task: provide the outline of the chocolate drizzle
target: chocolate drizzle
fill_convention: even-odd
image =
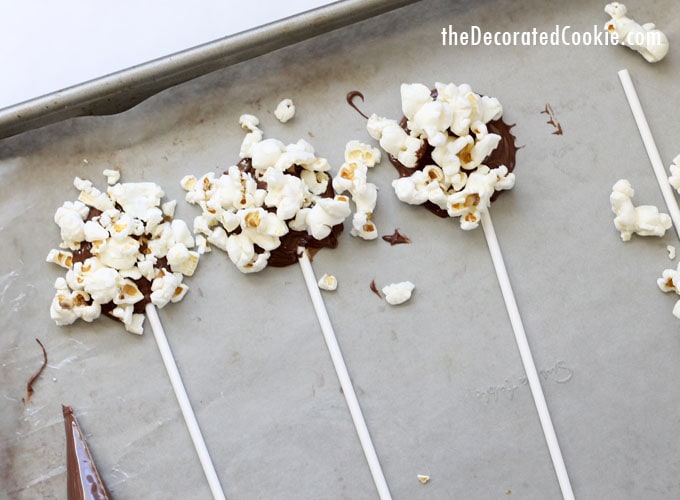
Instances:
[[[354,90],[349,92],[346,96],[346,100],[348,104],[360,114],[363,118],[368,119],[369,117],[358,108],[354,101],[355,98],[359,97],[363,103],[364,99],[365,101],[363,94],[359,91]]]
[[[548,103],[540,114],[544,114],[548,115],[548,120],[546,123],[550,125],[555,129],[552,133],[554,135],[563,135],[562,125],[557,121],[552,106]]]
[[[80,427],[71,407],[62,405],[65,426],[66,438],[67,466],[67,500],[109,500],[111,496],[97,469]]]
[[[43,361],[40,367],[36,372],[29,380],[27,384],[27,394],[25,398],[22,398],[22,402],[25,403],[29,401],[33,393],[34,393],[33,384],[39,377],[42,373],[46,366],[48,361],[47,356],[46,350],[44,346],[40,340],[36,338],[36,341],[39,345],[42,350],[43,357]]]
[[[377,295],[378,297],[382,299],[383,297],[381,293],[378,289],[376,285],[375,280],[372,280],[370,283],[369,287],[371,291]]]

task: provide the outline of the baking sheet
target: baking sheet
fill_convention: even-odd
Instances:
[[[57,207],[77,194],[71,183],[76,174],[104,187],[103,168],[121,168],[123,181],[153,180],[163,186],[168,199],[179,199],[177,216],[190,221],[198,212],[182,201],[181,176],[223,170],[236,161],[243,134],[237,118],[246,111],[260,117],[265,136],[292,142],[304,137],[338,169],[348,139],[370,140],[361,118],[344,102],[347,91],[360,90],[367,97],[362,109],[397,118],[400,82],[466,82],[501,101],[520,143],[516,187],[492,205],[493,219],[577,499],[670,498],[680,496],[678,437],[680,322],[670,314],[676,299],[657,290],[656,279],[670,266],[665,245],[679,243],[672,230],[662,238],[636,238],[623,244],[612,222],[608,196],[616,179],[629,178],[636,190],[635,203],[664,205],[616,74],[620,68],[630,69],[665,165],[679,152],[680,125],[671,113],[677,97],[679,22],[671,0],[630,5],[631,16],[642,22],[654,19],[672,41],[669,57],[654,67],[623,47],[441,47],[442,27],[479,25],[484,31],[553,30],[556,23],[590,31],[608,20],[601,4],[589,1],[504,3],[490,0],[472,3],[425,1],[216,72],[168,90],[118,116],[73,119],[0,142],[0,223],[4,255],[0,265],[1,369],[0,478],[8,498],[64,498],[65,452],[60,404],[73,405],[105,480],[116,498],[209,498],[209,492],[150,331],[138,338],[107,318],[60,329],[48,319],[53,283],[62,270],[43,261],[60,236],[52,218]],[[344,233],[339,249],[319,252],[313,262],[316,272],[337,275],[339,289],[323,295],[394,498],[559,498],[559,491],[482,232],[460,232],[455,221],[434,218],[428,211],[396,202],[390,184],[396,173],[386,162],[369,173],[380,189],[375,221],[382,235],[399,228],[413,243],[392,247],[381,240],[365,243]],[[228,499],[283,498],[340,499],[377,497],[298,268],[268,269],[256,275],[241,275],[220,251],[203,257],[184,300],[159,312]],[[390,308],[368,289],[373,278],[380,285],[409,279],[418,287],[411,302]],[[24,405],[25,384],[43,359],[36,337],[45,344],[50,362]],[[288,96],[299,108],[295,119],[283,126],[272,116],[273,108]],[[542,111],[550,103],[565,133],[556,136]],[[431,475],[431,482],[421,485],[416,474]]]

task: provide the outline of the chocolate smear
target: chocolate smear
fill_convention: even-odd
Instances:
[[[552,133],[554,135],[563,135],[563,131],[561,125],[557,120],[555,116],[553,108],[550,104],[546,104],[546,105],[543,111],[540,113],[548,115],[548,120],[546,123],[550,125],[555,129]]]
[[[109,500],[111,496],[96,467],[88,446],[72,408],[62,405],[65,426],[67,459],[67,500]]]
[[[390,235],[386,235],[382,236],[383,240],[389,243],[393,246],[399,244],[408,244],[412,242],[409,237],[403,234],[397,229],[395,229],[394,233]]]
[[[21,399],[24,404],[28,402],[33,394],[34,393],[33,384],[38,378],[42,373],[46,366],[48,361],[47,356],[46,350],[44,346],[40,340],[36,338],[36,342],[38,343],[42,350],[43,356],[43,361],[40,367],[36,372],[29,380],[27,384],[27,396]]]
[[[382,299],[383,297],[381,293],[378,289],[376,285],[375,280],[372,280],[370,283],[370,287],[371,291],[377,295],[378,297]]]

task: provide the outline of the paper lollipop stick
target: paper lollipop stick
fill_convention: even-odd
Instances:
[[[217,500],[225,498],[221,485],[208,451],[183,383],[156,309],[153,303],[146,304],[145,312],[153,333],[183,416],[213,496]]]
[[[649,126],[630,75],[627,69],[623,69],[618,72],[619,77],[642,139],[671,218],[677,235],[680,239],[680,209],[677,202],[668,179],[668,175],[665,169]]]
[[[391,495],[367,427],[355,392],[322,297],[307,252],[304,248],[299,248],[300,257],[298,261],[326,343],[358,436],[378,493],[381,500],[391,499]]]
[[[519,311],[507,272],[504,261],[489,212],[483,211],[481,217],[482,227],[497,276],[505,304],[514,333],[516,342],[539,417],[542,428],[564,500],[572,500],[574,496],[563,458],[545,399]]]

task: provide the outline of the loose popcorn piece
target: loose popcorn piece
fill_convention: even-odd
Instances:
[[[116,169],[106,169],[103,171],[103,175],[107,177],[107,181],[108,185],[113,185],[119,182],[120,178],[120,171]]]
[[[194,219],[193,229],[197,239],[199,252],[209,251],[212,245],[226,252],[233,263],[244,273],[259,272],[268,265],[283,266],[296,263],[298,247],[317,248],[337,246],[337,237],[342,230],[344,221],[351,213],[349,197],[333,192],[333,180],[329,174],[330,166],[327,160],[316,155],[312,145],[303,140],[287,145],[276,139],[264,139],[262,131],[258,127],[259,121],[254,115],[241,115],[239,122],[247,132],[240,149],[241,160],[219,176],[209,173],[199,178],[189,175],[181,179],[181,185],[186,192],[186,201],[201,208],[201,214]]]
[[[676,269],[667,269],[662,272],[662,277],[657,280],[657,283],[662,292],[674,292],[678,295],[680,295],[680,262]],[[678,300],[675,305],[672,311],[673,315],[680,319],[680,300]]]
[[[610,203],[615,216],[614,222],[616,229],[620,231],[622,240],[629,241],[633,233],[643,236],[663,236],[666,230],[671,227],[672,221],[669,215],[659,212],[655,206],[646,205],[635,207],[632,202],[634,191],[629,181],[625,179],[621,179],[614,184],[610,198]]]
[[[667,248],[668,256],[670,260],[674,260],[676,257],[676,248],[672,245],[667,245]]]
[[[325,274],[319,279],[318,284],[319,288],[325,290],[329,291],[333,291],[337,289],[337,280],[335,276]]]
[[[671,174],[668,179],[670,184],[680,193],[680,155],[677,155],[673,160],[669,168]]]
[[[461,229],[468,230],[476,228],[484,212],[500,191],[514,187],[515,178],[513,172],[517,148],[509,126],[501,120],[503,110],[497,99],[474,93],[469,85],[461,85],[436,83],[434,92],[423,84],[401,84],[403,119],[399,122],[373,114],[368,120],[367,129],[370,135],[379,142],[401,175],[392,184],[398,199],[409,204],[423,205],[439,216],[459,217]]]
[[[409,281],[403,281],[405,282],[396,283],[388,285],[382,288],[382,291],[385,296],[385,300],[391,305],[399,305],[409,300],[415,287],[413,283]]]
[[[371,218],[377,202],[377,185],[367,182],[367,175],[368,169],[373,167],[380,162],[381,156],[379,150],[355,140],[346,144],[345,153],[345,161],[338,174],[333,180],[333,188],[338,193],[349,192],[356,208],[352,221],[353,226],[351,234],[367,240],[377,239],[378,234],[377,229]]]
[[[418,474],[417,477],[420,483],[425,484],[427,484],[430,480],[430,476],[428,475],[426,475]]]
[[[184,276],[191,276],[196,268],[200,254],[193,250],[194,240],[186,224],[180,220],[172,220],[175,202],[160,203],[164,193],[158,185],[148,182],[119,184],[115,171],[105,170],[110,185],[106,193],[99,191],[90,181],[76,178],[73,185],[80,191],[79,201],[66,202],[56,211],[54,221],[60,228],[62,240],[61,249],[51,249],[46,260],[67,269],[66,275],[57,279],[55,283],[56,292],[50,308],[51,318],[59,325],[68,325],[79,319],[90,322],[99,317],[102,312],[123,322],[127,331],[142,335],[145,305],[150,302],[162,309],[167,303],[181,300],[189,288],[182,282]]]
[[[611,20],[606,23],[604,27],[609,33],[616,33],[618,40],[621,45],[626,46],[638,52],[650,63],[658,62],[665,57],[668,51],[669,47],[668,39],[664,33],[656,28],[654,23],[639,24],[632,19],[626,16],[627,10],[625,5],[617,2],[613,2],[606,5],[604,11],[611,16]]]
[[[283,123],[285,123],[294,117],[296,109],[292,100],[290,99],[283,99],[277,106],[274,112],[277,119]]]

